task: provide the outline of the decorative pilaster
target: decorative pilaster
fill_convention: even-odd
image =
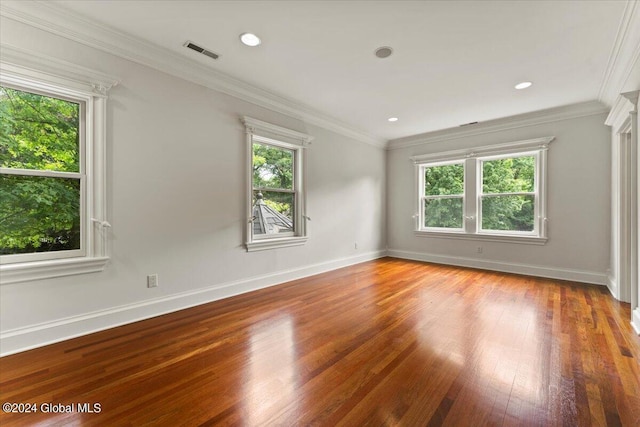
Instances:
[[[640,238],[640,212],[639,208],[640,188],[640,151],[638,137],[638,102],[640,91],[633,91],[620,94],[632,104],[632,109],[629,114],[631,128],[630,133],[631,182],[630,200],[631,222],[630,272],[631,292],[630,298],[631,302],[632,316],[631,323],[638,334],[640,334],[640,264],[639,244]]]

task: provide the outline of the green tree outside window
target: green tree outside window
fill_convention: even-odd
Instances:
[[[79,249],[81,237],[80,226],[80,105],[74,102],[12,88],[0,86],[0,249],[2,255]],[[77,173],[79,177],[36,176],[41,171],[54,172]]]

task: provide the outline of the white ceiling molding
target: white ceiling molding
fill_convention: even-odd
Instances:
[[[34,2],[13,2],[10,7],[5,3],[0,3],[0,15],[66,38],[85,45],[161,71],[268,109],[306,122],[379,148],[385,148],[386,140],[374,137],[361,130],[352,127],[311,107],[261,89],[201,64],[185,56],[176,54],[169,50],[128,35],[114,29],[89,20],[68,10],[63,10],[46,2],[36,1]]]
[[[20,76],[21,78],[32,79],[37,75],[37,80],[45,80],[51,84],[61,84],[69,88],[85,91],[89,88],[95,95],[106,96],[108,91],[119,83],[119,79],[104,73],[54,58],[4,44],[0,44],[0,54],[1,58],[0,73],[10,73],[14,76]]]
[[[609,109],[601,103],[596,101],[591,101],[583,103],[533,112],[479,123],[475,125],[441,130],[389,141],[388,149],[398,149],[432,143],[497,132],[564,120],[600,114],[608,113]]]
[[[624,93],[619,95],[610,113],[605,122],[605,125],[613,127],[616,131],[621,128],[626,121],[629,120],[629,113],[637,109],[638,101],[640,90]]]
[[[599,100],[612,107],[616,101],[619,94],[625,90],[625,86],[634,68],[640,59],[640,9],[637,0],[631,0],[627,2],[619,27],[599,93]]]

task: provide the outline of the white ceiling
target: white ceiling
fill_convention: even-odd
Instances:
[[[303,106],[309,107],[376,138],[392,139],[559,106],[599,99],[614,49],[626,2],[622,1],[194,1],[64,1],[53,3],[119,31],[132,35]],[[182,47],[187,39],[222,55],[215,61]],[[262,45],[256,49],[243,46],[237,37],[244,32],[254,32],[262,38]],[[379,46],[393,46],[394,54],[385,60],[376,58],[373,51]],[[535,84],[527,90],[516,91],[514,84],[528,79]],[[393,116],[400,118],[395,124],[386,120]]]

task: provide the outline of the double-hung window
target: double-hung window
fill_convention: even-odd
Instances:
[[[0,112],[4,123],[0,130],[0,199],[4,200],[0,206],[0,255],[7,256],[7,261],[12,262],[85,256],[86,251],[82,239],[85,218],[81,215],[85,201],[86,174],[81,152],[85,152],[84,119],[86,106],[83,101],[40,93],[23,88],[0,85]]]
[[[427,229],[463,230],[464,218],[464,162],[457,161],[452,163],[440,163],[424,165],[421,169],[420,192],[423,196],[420,205],[421,210],[422,226]]]
[[[480,172],[482,178],[479,184],[479,207],[478,211],[480,218],[478,222],[481,232],[526,233],[533,233],[535,229],[536,208],[540,193],[536,189],[537,162],[538,152],[517,155],[509,155],[496,158],[484,158],[478,159]]]
[[[430,237],[467,238],[538,244],[544,244],[547,239],[546,194],[546,161],[548,145],[555,138],[545,137],[536,139],[477,148],[468,151],[462,150],[414,156],[412,159],[416,166],[417,195],[416,212],[416,235]]]
[[[246,127],[247,141],[248,188],[247,193],[247,224],[245,245],[248,251],[253,251],[301,245],[307,241],[306,224],[307,218],[305,209],[304,151],[312,139],[309,135],[277,126],[248,117],[244,117],[243,121]]]
[[[107,261],[105,236],[106,216],[104,197],[105,174],[104,133],[106,90],[116,82],[105,76],[81,74],[84,70],[79,67],[28,54],[29,64],[36,62],[42,71],[24,67],[19,64],[25,57],[25,53],[8,48],[3,54],[0,77],[0,265],[0,283],[10,283],[98,271],[102,270]]]

